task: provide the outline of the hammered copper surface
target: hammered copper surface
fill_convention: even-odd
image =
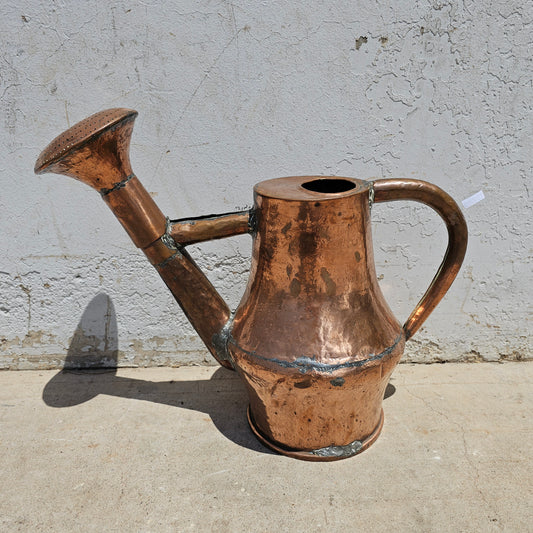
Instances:
[[[247,410],[247,416],[250,427],[255,436],[266,446],[272,450],[290,457],[302,460],[316,462],[333,461],[352,456],[362,452],[375,442],[379,436],[383,427],[384,419],[383,409],[381,411],[380,420],[372,433],[362,441],[358,442],[356,449],[350,449],[346,452],[342,449],[332,453],[326,448],[308,451],[288,448],[282,445],[276,443],[264,436],[257,427],[249,406]]]
[[[296,450],[312,450],[333,445],[346,445],[355,440],[364,441],[379,425],[383,394],[390,374],[402,354],[404,342],[403,331],[383,298],[375,273],[370,228],[369,183],[344,177],[348,191],[335,193],[317,192],[306,189],[301,185],[328,179],[321,177],[293,177],[259,183],[255,189],[255,208],[258,229],[254,237],[251,274],[245,294],[236,313],[228,347],[237,368],[247,386],[251,401],[251,412],[258,430],[274,443]]]
[[[249,420],[256,437],[278,452],[304,460],[329,461],[357,454],[375,441],[383,425],[382,400],[387,382],[403,351],[405,341],[415,333],[446,292],[456,276],[466,250],[467,232],[465,220],[453,199],[436,186],[417,180],[378,180],[373,183],[351,178],[312,176],[282,178],[259,183],[254,189],[255,203],[252,211],[173,221],[167,220],[131,170],[128,152],[135,111],[118,109],[97,114],[57,137],[41,155],[36,165],[36,173],[50,171],[70,175],[97,189],[135,242],[144,252],[160,274],[213,356],[224,366],[236,369],[247,387],[250,399]],[[448,230],[449,241],[445,257],[432,283],[403,327],[395,319],[381,293],[374,266],[370,218],[371,203],[392,200],[412,200],[428,204],[443,218]],[[185,245],[249,232],[253,238],[252,263],[247,288],[234,315],[185,250]]]
[[[255,215],[258,227],[254,239],[251,274],[246,292],[236,313],[229,343],[229,349],[237,369],[247,386],[251,401],[250,408],[256,431],[274,446],[292,454],[332,446],[345,446],[354,441],[366,442],[379,426],[383,394],[390,375],[401,356],[407,335],[412,335],[413,322],[410,318],[403,329],[396,321],[384,299],[378,284],[374,264],[370,226],[370,207],[374,192],[380,201],[411,198],[426,203],[442,215],[450,231],[450,243],[442,266],[422,303],[426,313],[415,310],[419,326],[429,313],[425,302],[439,299],[455,277],[466,247],[466,226],[457,206],[449,196],[435,186],[415,180],[387,180],[370,183],[348,178],[328,177],[294,177],[259,183],[255,189]]]

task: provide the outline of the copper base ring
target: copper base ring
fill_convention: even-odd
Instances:
[[[249,406],[248,405],[247,414],[248,422],[254,434],[263,445],[280,454],[301,460],[312,461],[333,461],[347,458],[359,454],[373,444],[380,434],[384,423],[384,414],[382,408],[379,422],[373,431],[367,438],[362,441],[356,441],[344,446],[331,446],[315,450],[298,450],[284,446],[278,443],[273,442],[263,435],[257,427],[254,420]]]

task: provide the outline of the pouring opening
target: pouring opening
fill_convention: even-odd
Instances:
[[[322,193],[339,193],[351,190],[355,188],[356,184],[351,181],[344,179],[320,178],[302,184],[301,186],[306,189],[312,191]]]

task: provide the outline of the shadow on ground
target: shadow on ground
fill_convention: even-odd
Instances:
[[[88,401],[100,394],[153,402],[197,411],[208,414],[217,428],[224,436],[237,444],[262,453],[273,453],[258,442],[252,433],[246,421],[247,395],[244,387],[235,372],[222,368],[217,369],[209,380],[155,382],[116,376],[118,353],[118,332],[113,303],[107,294],[98,294],[87,306],[76,329],[65,360],[64,368],[47,383],[43,391],[43,400],[49,406],[59,408],[71,407]],[[385,392],[385,399],[395,393],[395,387],[389,383]]]

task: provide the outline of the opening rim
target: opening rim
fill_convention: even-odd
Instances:
[[[308,191],[321,194],[336,194],[345,193],[357,189],[357,184],[348,179],[342,178],[335,178],[325,177],[323,178],[316,178],[301,184],[300,187]]]

